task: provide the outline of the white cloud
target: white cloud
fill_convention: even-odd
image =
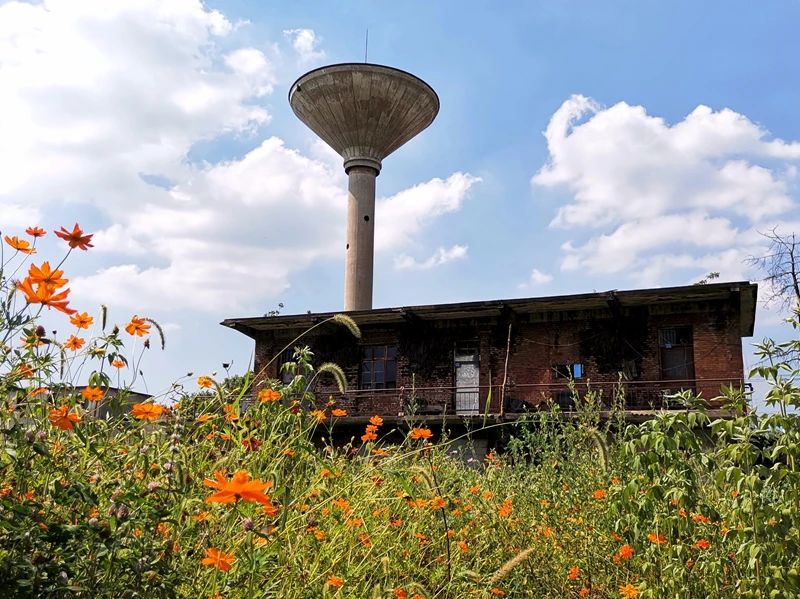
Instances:
[[[531,273],[527,286],[545,285],[553,281],[553,275],[543,272],[538,269],[534,268]]]
[[[187,157],[195,146],[223,135],[250,135],[270,123],[264,101],[274,91],[276,66],[260,49],[236,43],[237,25],[195,0],[120,0],[115,2],[47,0],[37,4],[7,3],[0,6],[0,200],[4,226],[44,224],[36,219],[56,208],[95,233],[94,270],[72,278],[74,303],[101,303],[143,311],[188,310],[250,311],[281,294],[290,285],[291,277],[315,261],[343,255],[347,181],[339,160],[315,143],[308,157],[272,136],[239,158],[193,165]],[[435,217],[459,209],[475,178],[458,172],[447,179],[435,179],[378,202],[378,250],[403,250]],[[314,32],[294,35],[295,47],[320,56]]]
[[[545,133],[550,156],[548,161],[531,180],[535,187],[565,190],[572,196],[557,212],[550,227],[594,232],[586,239],[564,243],[563,270],[585,270],[595,274],[631,273],[638,282],[656,283],[671,271],[679,269],[698,272],[702,269],[722,271],[725,278],[743,277],[747,272],[741,260],[760,248],[756,229],[765,229],[791,210],[796,210],[797,163],[800,159],[800,143],[770,139],[767,131],[744,116],[728,109],[716,111],[701,105],[674,126],[648,114],[643,107],[619,103],[606,109],[584,96],[572,96],[553,115]]]
[[[300,62],[306,64],[319,61],[325,58],[326,53],[318,48],[321,40],[316,34],[314,30],[305,28],[284,30],[283,33],[291,42]]]
[[[395,269],[402,270],[425,270],[446,264],[453,261],[465,259],[467,257],[468,247],[460,245],[455,245],[449,248],[440,247],[428,258],[421,262],[406,254],[401,254],[395,257],[394,262]]]

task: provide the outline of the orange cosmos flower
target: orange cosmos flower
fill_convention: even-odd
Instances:
[[[373,415],[369,420],[370,424],[371,424],[378,427],[382,425],[384,421],[382,417],[377,415]]]
[[[266,505],[272,503],[264,491],[272,487],[272,482],[266,482],[256,479],[251,480],[248,472],[239,469],[233,476],[231,480],[227,480],[222,472],[218,471],[214,473],[215,480],[206,479],[203,484],[218,491],[206,499],[206,503],[233,503],[239,499],[251,502],[256,502]]]
[[[36,251],[27,240],[21,240],[16,236],[10,237],[5,235],[4,239],[7,244],[17,251],[21,253],[30,255],[36,253]]]
[[[691,517],[694,522],[697,523],[702,523],[707,524],[711,522],[711,518],[702,514],[698,513],[694,513]]]
[[[344,581],[342,578],[335,575],[329,575],[327,579],[327,585],[333,587],[338,588],[344,585]]]
[[[259,392],[258,399],[262,402],[275,402],[281,400],[281,393],[272,389],[266,389]]]
[[[125,327],[126,332],[131,335],[144,336],[148,334],[151,327],[151,325],[147,323],[145,319],[137,316],[139,315],[134,315],[129,323]]]
[[[443,498],[441,496],[437,496],[432,499],[429,506],[433,509],[444,509],[447,505],[447,501]]]
[[[335,417],[343,417],[347,415],[347,411],[343,409],[338,408],[336,409],[331,410],[331,415]]]
[[[512,499],[506,499],[503,503],[498,513],[501,518],[508,518],[512,511]]]
[[[197,384],[202,388],[212,388],[214,385],[214,381],[210,377],[206,376],[200,376],[197,380]]]
[[[103,398],[104,394],[100,388],[96,387],[85,387],[82,392],[83,397],[88,401],[99,401]]]
[[[85,343],[85,339],[78,337],[74,335],[70,335],[64,344],[65,349],[76,351],[80,349]]]
[[[132,406],[131,415],[140,420],[154,421],[158,419],[162,414],[166,412],[166,408],[162,405],[153,403],[137,403]]]
[[[706,539],[702,538],[697,541],[693,545],[696,549],[705,550],[709,549],[711,547],[711,543]]]
[[[68,288],[56,293],[46,285],[38,284],[34,289],[34,284],[28,277],[17,283],[17,289],[24,293],[26,301],[30,304],[41,304],[50,308],[54,308],[66,314],[73,314],[77,311],[68,308],[68,300],[66,299],[70,291]]]
[[[646,537],[653,543],[659,545],[665,544],[667,543],[666,539],[663,534],[649,533]]]
[[[204,558],[201,563],[206,566],[214,567],[227,573],[231,569],[232,565],[235,560],[234,554],[225,553],[213,547],[206,549]]]
[[[80,422],[81,418],[75,413],[69,411],[69,407],[65,405],[60,406],[62,407],[51,409],[48,418],[51,424],[56,427],[63,430],[70,430],[74,429],[74,425]]]
[[[208,414],[201,414],[196,418],[196,422],[203,424],[211,420],[211,416]]]
[[[238,414],[235,406],[230,404],[226,404],[223,408],[225,413],[225,417],[226,421],[231,422],[235,421],[239,419],[239,415]]]
[[[126,364],[125,363],[122,359],[118,358],[116,358],[111,362],[111,366],[115,368],[120,369],[124,368]]]
[[[593,492],[593,495],[594,499],[599,500],[605,499],[607,496],[607,492],[602,489],[598,489]]]
[[[633,586],[633,585],[629,583],[619,588],[620,596],[625,599],[635,599],[639,594],[638,588]]]
[[[505,596],[505,592],[498,588],[496,587],[492,587],[489,592],[493,596],[501,597]]]
[[[327,417],[324,411],[320,410],[316,409],[318,410],[313,410],[308,414],[313,417],[319,422],[323,422],[325,421]]]
[[[430,429],[426,428],[417,428],[413,427],[409,436],[413,440],[427,440],[432,437],[432,433]]]
[[[88,329],[93,323],[93,317],[89,316],[87,312],[82,312],[84,313],[76,314],[70,317],[70,323],[80,329]]]
[[[633,550],[628,544],[624,544],[620,549],[618,553],[619,557],[626,560],[631,558],[634,554]]]
[[[27,234],[33,237],[40,237],[45,236],[46,232],[43,228],[36,226],[26,228],[26,234]]]
[[[585,598],[590,593],[590,589],[588,587],[585,587],[581,588],[578,594],[580,598]]]
[[[72,231],[69,231],[62,226],[59,231],[54,231],[55,235],[68,242],[70,248],[78,248],[84,251],[93,246],[90,242],[94,234],[85,235],[77,223],[76,223]]]
[[[58,269],[52,270],[48,261],[44,261],[38,268],[35,264],[30,264],[28,278],[32,283],[40,285],[46,285],[51,292],[67,284],[68,280],[62,278],[64,271]]]
[[[396,599],[407,599],[407,595],[406,591],[402,588],[398,587],[393,590],[393,591],[395,598]]]
[[[579,576],[580,570],[577,566],[573,566],[569,571],[568,576],[569,580],[577,580],[578,576]]]
[[[288,447],[283,449],[280,453],[285,456],[291,457],[295,457],[296,456],[296,452],[292,449]]]

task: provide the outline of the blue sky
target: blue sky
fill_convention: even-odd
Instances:
[[[70,259],[75,306],[88,310],[104,302],[121,324],[134,312],[154,317],[167,329],[167,352],[147,355],[143,363],[149,390],[156,393],[185,372],[210,373],[233,359],[235,372],[245,368],[252,351],[251,340],[217,325],[224,317],[260,315],[284,302],[284,313],[337,310],[342,306],[345,184],[340,162],[292,114],[285,97],[292,81],[306,70],[327,63],[363,60],[365,30],[369,29],[369,60],[417,73],[437,90],[442,106],[434,125],[385,161],[378,188],[375,306],[407,305],[692,283],[714,269],[725,279],[758,278],[741,260],[763,249],[757,232],[780,223],[783,231],[799,231],[797,168],[800,164],[800,89],[793,62],[800,53],[798,2],[549,2],[527,3],[399,2],[89,1],[0,4],[0,156],[0,227],[5,233],[36,223],[51,228],[76,221],[97,234],[95,250]],[[756,337],[786,334],[774,309],[760,311]]]

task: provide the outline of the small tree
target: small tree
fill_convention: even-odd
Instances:
[[[763,271],[766,275],[763,280],[769,284],[765,300],[769,303],[777,303],[784,309],[790,310],[800,303],[800,242],[794,232],[784,235],[780,234],[776,226],[771,231],[760,234],[770,243],[766,253],[762,256],[749,256],[747,262]]]

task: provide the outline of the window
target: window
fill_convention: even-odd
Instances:
[[[392,389],[396,387],[397,379],[396,357],[397,351],[395,346],[370,346],[363,348],[360,385],[360,389]]]
[[[290,384],[294,378],[293,372],[289,369],[283,366],[288,363],[294,362],[294,348],[286,348],[281,354],[279,360],[279,366],[278,379],[285,385]]]
[[[582,363],[572,363],[570,364],[560,364],[553,367],[557,380],[568,379],[581,379],[584,375],[584,368]]]
[[[677,326],[659,329],[659,345],[662,380],[692,380],[694,375],[692,326]]]

